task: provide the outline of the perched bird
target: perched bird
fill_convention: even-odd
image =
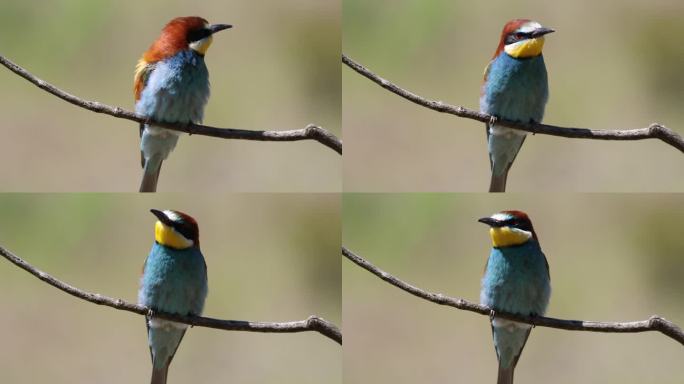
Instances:
[[[497,384],[513,384],[513,373],[532,327],[531,325],[495,318],[496,311],[501,311],[539,317],[545,313],[551,293],[549,267],[545,256],[540,247],[537,236],[527,215],[519,211],[505,211],[477,220],[490,226],[490,235],[493,246],[483,275],[480,302],[494,310],[491,321],[494,344],[499,363]]]
[[[210,25],[205,19],[198,17],[181,17],[171,20],[163,29],[160,36],[143,55],[137,64],[134,78],[135,112],[156,121],[180,123],[200,123],[203,117],[204,109],[209,97],[210,91],[207,68],[204,61],[204,55],[211,44],[214,33],[233,27],[226,24],[218,24]],[[162,163],[176,146],[180,132],[144,124],[140,124],[141,146],[141,161],[144,170],[139,192],[155,192]]]
[[[515,158],[526,137],[525,132],[496,125],[496,118],[522,122],[541,122],[548,97],[548,87],[547,74],[542,53],[545,35],[554,31],[534,21],[523,19],[517,19],[508,22],[503,29],[499,44],[491,61],[485,71],[480,100],[480,111],[495,117],[486,125],[491,172],[490,192],[504,192],[508,173]]]
[[[169,366],[187,328],[186,324],[153,318],[154,311],[158,311],[188,315],[201,315],[208,290],[207,270],[204,258],[200,250],[198,224],[193,218],[181,212],[168,210],[162,211],[152,209],[151,211],[158,219],[155,225],[155,241],[145,263],[138,296],[138,303],[152,309],[152,315],[146,319],[149,346],[153,365],[151,384],[165,384]]]

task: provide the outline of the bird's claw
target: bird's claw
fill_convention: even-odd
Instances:
[[[489,315],[490,322],[491,321],[493,321],[496,313],[495,312],[493,309],[491,309]]]
[[[489,126],[491,126],[495,125],[495,124],[498,120],[497,116],[491,115],[489,119]]]

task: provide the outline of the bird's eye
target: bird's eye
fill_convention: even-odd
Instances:
[[[188,43],[189,42],[195,42],[203,39],[211,35],[211,31],[209,29],[203,28],[204,29],[194,30],[189,32],[187,36]]]
[[[520,32],[514,32],[507,35],[505,42],[507,44],[513,44],[525,39],[525,34]]]

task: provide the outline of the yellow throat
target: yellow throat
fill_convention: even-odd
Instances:
[[[193,241],[187,239],[180,234],[172,228],[164,224],[160,220],[155,223],[155,241],[161,245],[177,249],[183,249],[191,247],[193,245]]]
[[[503,247],[519,245],[524,243],[528,241],[532,236],[530,232],[519,230],[515,230],[509,227],[490,227],[490,236],[494,247]]]
[[[544,36],[540,36],[540,37],[529,39],[506,45],[504,48],[505,52],[510,56],[516,58],[528,58],[538,56],[542,53],[542,51],[544,44]]]
[[[205,55],[206,52],[212,43],[213,41],[213,37],[214,36],[210,35],[200,40],[190,43],[189,47],[200,54],[201,55]]]

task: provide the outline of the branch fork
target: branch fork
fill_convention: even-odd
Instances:
[[[572,331],[581,331],[611,333],[637,333],[653,331],[657,331],[678,342],[684,346],[684,332],[680,327],[664,318],[654,315],[647,320],[627,322],[602,322],[578,320],[568,320],[539,316],[527,316],[500,311],[495,311],[487,306],[470,302],[461,298],[453,298],[442,294],[429,292],[407,283],[377,267],[357,254],[343,246],[341,250],[342,255],[358,266],[375,275],[386,282],[415,296],[434,303],[481,314],[487,316],[500,318],[528,324],[535,326],[547,327]]]
[[[99,305],[107,306],[116,309],[136,313],[143,316],[159,318],[186,324],[192,326],[197,326],[232,331],[240,331],[270,333],[295,333],[312,331],[316,332],[342,345],[342,335],[340,329],[332,323],[320,317],[310,316],[305,320],[285,322],[259,322],[236,320],[225,320],[206,317],[184,315],[155,311],[151,308],[127,302],[119,298],[112,298],[96,293],[87,292],[65,283],[34,267],[0,245],[0,255],[12,263],[50,285],[80,299]]]

